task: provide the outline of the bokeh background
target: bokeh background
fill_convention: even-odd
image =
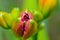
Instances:
[[[60,0],[56,0],[58,1],[57,4],[58,2],[56,9],[51,15],[50,17],[45,20],[46,27],[44,28],[42,28],[44,29],[40,31],[40,34],[43,34],[38,36],[38,40],[60,40]],[[9,12],[14,8],[17,7],[21,9],[21,8],[23,4],[22,5],[23,1],[24,0],[0,0],[0,11],[4,11]],[[18,40],[18,37],[17,39],[11,30],[6,30],[0,27],[0,40]],[[41,37],[41,38],[40,39],[40,37]]]

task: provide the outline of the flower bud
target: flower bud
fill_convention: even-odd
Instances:
[[[19,17],[19,21],[15,21],[13,22],[12,29],[16,36],[21,37],[25,40],[26,39],[33,35],[35,32],[36,34],[37,28],[37,23],[34,21],[32,16],[31,13],[23,11],[20,15]]]
[[[0,26],[4,28],[8,28],[8,27],[3,17],[3,15],[6,13],[4,12],[0,12]]]
[[[8,26],[10,28],[11,28],[13,20],[13,19],[10,14],[9,14],[5,12],[3,16],[3,18],[5,22]]]
[[[40,13],[37,11],[36,10],[33,14],[34,16],[34,20],[37,22],[41,21],[43,18],[43,17],[42,13]]]
[[[54,10],[55,6],[56,8],[57,0],[39,0],[39,6],[41,11],[45,17],[49,15],[50,15],[50,13]]]

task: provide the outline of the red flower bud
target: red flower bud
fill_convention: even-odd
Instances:
[[[31,13],[27,12],[25,12],[25,11],[21,13],[18,23],[17,21],[14,21],[12,28],[13,32],[19,37],[23,37],[21,38],[26,39],[28,38],[35,33],[36,33],[37,28],[37,24],[33,19],[33,17]]]

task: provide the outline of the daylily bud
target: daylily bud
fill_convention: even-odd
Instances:
[[[19,13],[19,8],[14,8],[11,13],[4,12],[0,12],[1,15],[2,13],[2,17],[0,14],[0,20],[1,18],[0,23],[0,25],[4,27],[5,29],[5,27],[10,28],[11,28],[12,24],[14,20],[17,20]]]
[[[40,13],[37,11],[36,10],[33,14],[34,16],[34,20],[38,22],[42,20],[43,18],[43,17],[42,13]]]
[[[21,20],[17,21],[14,21],[12,27],[12,29],[16,36],[24,38],[22,39],[24,40],[28,38],[34,34],[35,32],[36,34],[37,28],[37,23],[34,21],[32,16],[31,13],[23,11],[20,15],[19,19]]]
[[[8,27],[3,17],[4,13],[5,12],[0,12],[0,26],[4,28],[8,28]]]
[[[56,6],[57,2],[57,0],[39,0],[39,3],[40,9],[44,16],[46,16],[52,12],[50,11],[53,11]]]
[[[4,19],[6,24],[7,24],[9,28],[11,28],[13,20],[13,19],[10,14],[9,14],[5,12],[3,16],[3,20]]]

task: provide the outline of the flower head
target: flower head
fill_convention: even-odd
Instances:
[[[20,14],[19,19],[18,23],[17,21],[14,21],[12,28],[13,32],[19,37],[23,37],[21,38],[26,39],[28,38],[35,33],[36,33],[37,29],[37,24],[33,19],[33,17],[31,13],[29,12],[24,11]]]

